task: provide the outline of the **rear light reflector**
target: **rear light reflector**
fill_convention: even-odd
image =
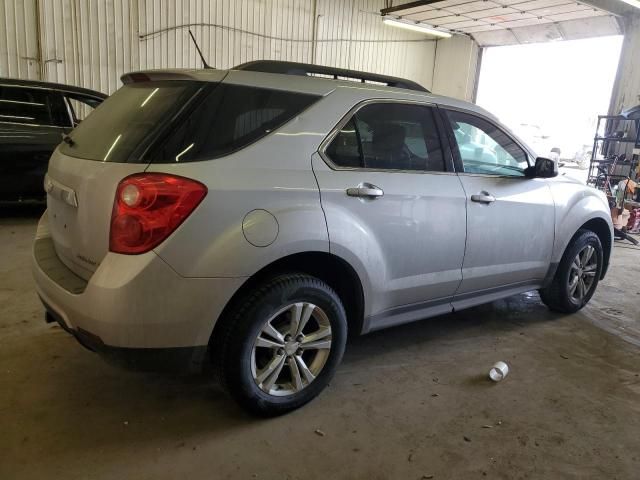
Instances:
[[[199,182],[179,176],[159,173],[142,173],[127,177],[120,182],[117,189],[112,214],[110,230],[110,251],[117,253],[136,254],[147,252],[161,243],[189,216],[207,194],[207,188]]]

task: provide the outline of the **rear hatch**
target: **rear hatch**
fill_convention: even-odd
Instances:
[[[87,117],[58,148],[51,158],[45,188],[48,192],[49,223],[56,251],[62,262],[87,281],[108,252],[111,217],[118,184],[127,176],[145,171],[149,164],[171,164],[209,160],[230,155],[270,134],[321,98],[320,93],[294,92],[270,78],[272,85],[248,85],[242,82],[227,81],[228,71],[209,71],[189,74],[163,71],[130,74],[122,78],[125,85]],[[247,78],[246,72],[231,72],[228,77],[238,76]]]
[[[110,223],[116,189],[120,181],[129,175],[144,171],[149,163],[148,150],[155,140],[163,136],[179,119],[202,91],[215,83],[198,81],[178,75],[173,79],[164,72],[160,81],[154,81],[151,74],[140,74],[104,102],[80,124],[56,150],[50,160],[45,185],[50,230],[56,251],[61,260],[80,277],[88,280],[108,252]],[[222,80],[224,72],[212,73],[213,82]]]

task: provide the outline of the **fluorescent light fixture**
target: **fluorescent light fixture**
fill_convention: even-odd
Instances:
[[[640,1],[638,0],[622,0],[623,2],[628,4],[634,7],[639,8],[640,8]]]
[[[426,34],[428,34],[444,38],[450,38],[452,34],[420,23],[409,23],[405,21],[398,20],[390,18],[383,18],[383,23],[396,27],[402,28]],[[639,1],[637,0],[628,0],[631,1]]]

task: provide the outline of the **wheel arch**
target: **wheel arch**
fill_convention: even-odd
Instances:
[[[542,285],[548,285],[554,277],[559,264],[565,253],[581,230],[587,230],[596,234],[601,242],[603,249],[603,267],[600,279],[604,278],[609,266],[613,243],[613,228],[610,220],[604,217],[604,211],[598,215],[579,219],[575,219],[570,216],[566,217],[565,221],[559,222],[560,229],[556,234],[556,242],[554,246],[554,252],[552,256],[552,262]]]
[[[214,327],[210,339],[210,345],[214,342],[223,320],[251,290],[266,279],[282,273],[304,273],[319,278],[335,290],[342,302],[347,316],[347,324],[349,335],[358,335],[362,333],[364,325],[364,312],[365,300],[362,282],[355,269],[346,261],[337,255],[326,252],[316,251],[310,251],[288,255],[272,262],[264,267],[248,278],[234,294],[225,306]]]
[[[604,278],[609,266],[611,253],[613,244],[613,239],[610,227],[606,220],[598,217],[589,220],[582,225],[578,230],[587,230],[591,231],[597,235],[603,247],[603,267],[600,279]]]

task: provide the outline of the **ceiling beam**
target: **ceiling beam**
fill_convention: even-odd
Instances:
[[[635,14],[640,14],[640,9],[634,7],[626,3],[621,0],[580,0],[580,3],[594,7],[611,13],[615,15],[622,16],[627,16]]]
[[[385,15],[408,9],[428,5],[437,2],[441,0],[420,0],[416,1],[412,1],[407,3],[399,4],[399,5],[381,9],[381,15]]]
[[[636,14],[640,14],[640,9],[634,7],[620,0],[579,0],[580,3],[594,7],[608,12],[618,16],[627,16]],[[390,14],[417,7],[424,6],[438,2],[439,0],[419,0],[400,4],[387,8],[381,9],[381,14],[384,15]],[[498,4],[501,0],[496,0]]]

